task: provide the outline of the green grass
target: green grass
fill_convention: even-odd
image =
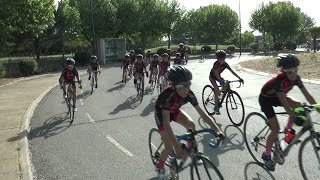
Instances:
[[[4,57],[0,58],[0,61],[5,61],[10,59],[10,60],[14,61],[18,60],[27,59],[34,58],[30,56],[21,56],[17,57],[13,56],[14,57]],[[59,54],[60,55],[52,55],[44,56],[40,56],[40,60],[42,58],[51,58],[55,60],[60,60],[59,58],[63,56]],[[70,57],[72,57],[72,54],[65,54],[65,58]]]
[[[197,46],[191,45],[186,45],[184,46],[189,46],[193,52],[194,50],[199,51],[200,51],[203,46],[206,46],[204,45],[195,45]],[[163,48],[167,49],[167,46],[158,46],[160,47],[149,48],[145,50],[145,54],[149,49],[151,52],[152,53],[156,53],[159,48]],[[170,46],[171,51],[175,51],[178,47],[178,44],[171,44],[171,48]],[[228,45],[218,45],[218,49],[227,49]],[[214,50],[216,47],[216,45],[207,45],[209,46]],[[238,49],[237,47],[236,49]]]
[[[299,74],[302,78],[309,79],[320,80],[320,54],[316,53],[317,54],[311,53],[303,53],[297,55],[300,60],[299,73]],[[240,63],[241,66],[246,68],[253,69],[258,71],[265,72],[273,74],[276,74],[279,69],[279,68],[276,67],[276,57],[262,59],[246,61]]]

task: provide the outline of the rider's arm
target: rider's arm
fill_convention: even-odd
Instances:
[[[198,113],[205,122],[210,125],[212,129],[213,129],[219,134],[223,134],[221,130],[217,125],[215,122],[216,122],[215,119],[214,119],[207,115],[199,105],[196,105],[195,108]]]
[[[307,100],[310,104],[317,104],[317,103],[313,97],[307,90],[305,87],[300,88],[301,91]]]
[[[178,143],[176,141],[175,136],[170,125],[170,114],[169,110],[162,110],[163,123],[165,132],[168,138],[172,145],[174,145],[175,150],[178,145]]]
[[[242,79],[236,74],[238,73],[235,73],[231,68],[229,69],[231,73],[239,79]]]
[[[296,115],[295,113],[290,106],[289,102],[288,102],[286,94],[282,92],[277,92],[276,94],[279,99],[279,100],[284,108],[288,114],[288,115],[292,116]]]

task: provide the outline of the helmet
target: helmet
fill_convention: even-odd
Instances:
[[[127,54],[126,53],[125,58],[130,58],[130,56],[131,55]]]
[[[67,58],[66,61],[66,65],[75,65],[75,60],[72,58]]]
[[[136,57],[139,58],[143,58],[143,55],[141,54],[137,54]]]
[[[147,52],[151,52],[149,49]]]
[[[154,58],[159,58],[159,55],[158,54],[154,54],[153,57]]]
[[[226,56],[226,52],[223,50],[218,50],[217,49],[216,54],[217,59],[225,58]]]
[[[185,82],[188,82],[192,80],[192,73],[188,69],[183,66],[171,66],[166,74],[166,78],[169,82],[170,80],[174,85]]]
[[[135,51],[133,50],[131,50],[130,53],[135,53]]]
[[[181,54],[180,53],[176,53],[176,57],[177,56],[181,57]]]
[[[278,55],[277,59],[278,63],[277,61],[277,67],[281,67],[283,69],[295,68],[299,66],[300,64],[299,60],[295,55],[291,54],[282,54]]]
[[[97,59],[97,56],[93,55],[92,54],[91,59]]]
[[[167,51],[171,51],[171,49],[167,49]]]
[[[185,45],[182,43],[179,44],[180,47]]]
[[[166,53],[164,53],[163,52],[162,57],[168,57],[170,56]]]

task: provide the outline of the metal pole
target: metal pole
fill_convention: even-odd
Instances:
[[[63,8],[64,10],[63,0],[60,1],[61,5],[61,12],[60,16],[61,14],[60,19],[61,17],[60,22],[60,27],[61,35],[62,51],[62,65],[64,66],[65,53],[64,50],[64,29],[63,24],[64,26],[63,15]]]
[[[239,1],[239,27],[240,41],[240,57],[242,53],[242,40],[241,27],[242,29],[241,24],[241,15],[240,4],[240,0]]]
[[[92,24],[93,38],[93,54],[97,53],[96,52],[96,40],[95,34],[95,30],[94,26],[95,28],[93,14],[92,0],[90,0],[91,12],[91,18]]]

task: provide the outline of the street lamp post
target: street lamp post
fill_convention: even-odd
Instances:
[[[94,26],[95,28],[93,14],[92,0],[90,0],[91,12],[91,16],[92,26],[93,40],[93,54],[97,53],[96,52],[96,40],[95,34],[95,30]]]

